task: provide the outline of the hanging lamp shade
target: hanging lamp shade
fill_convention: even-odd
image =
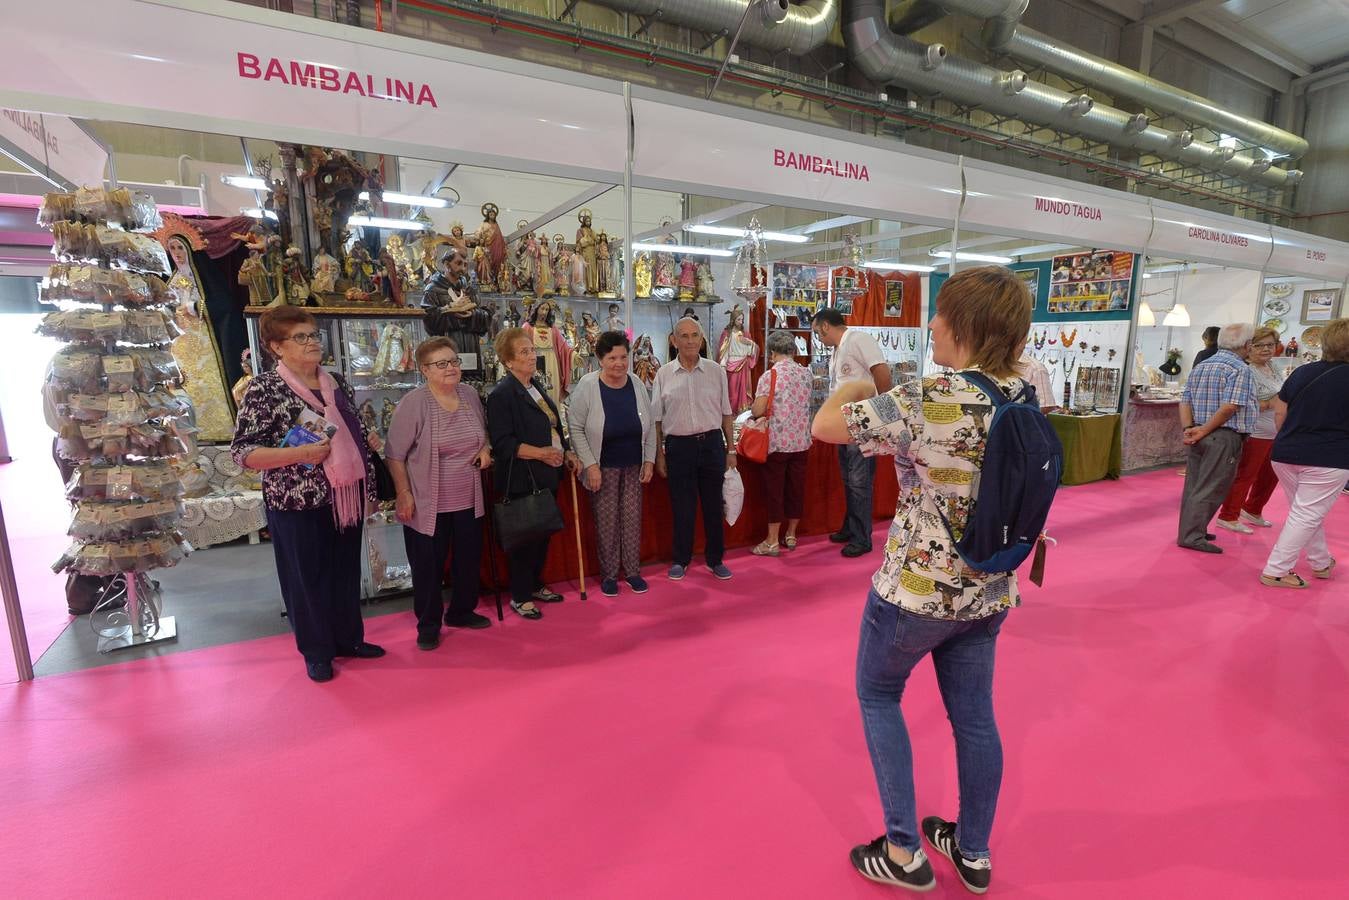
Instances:
[[[1168,327],[1190,327],[1191,321],[1187,308],[1182,304],[1176,304],[1167,314],[1163,320],[1163,324]]]
[[[1141,301],[1139,305],[1138,318],[1138,325],[1141,327],[1154,327],[1156,324],[1155,314],[1149,304],[1145,301]]]

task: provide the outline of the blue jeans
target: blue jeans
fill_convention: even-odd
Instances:
[[[839,531],[848,537],[848,543],[863,547],[870,550],[872,546],[872,502],[875,458],[864,456],[856,445],[849,443],[838,446],[838,457],[845,494],[846,509],[844,522]]]
[[[959,790],[959,812],[955,839],[965,858],[987,858],[989,838],[1002,776],[1003,754],[992,705],[992,684],[996,638],[1008,612],[977,620],[941,620],[910,613],[882,599],[873,588],[869,593],[862,621],[857,660],[856,685],[866,739],[881,798],[889,842],[911,852],[921,846],[916,811],[911,744],[899,703],[909,674],[922,658],[931,652],[939,687],[955,735]]]

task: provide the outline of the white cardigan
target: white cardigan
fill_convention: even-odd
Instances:
[[[602,451],[605,417],[598,371],[585,374],[572,389],[567,399],[566,412],[570,439],[583,467],[598,465]],[[646,386],[630,372],[628,378],[636,400],[637,410],[642,429],[643,462],[653,463],[656,456],[656,435],[651,418],[649,396]]]

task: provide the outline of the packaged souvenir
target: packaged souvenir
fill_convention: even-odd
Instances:
[[[137,389],[137,368],[136,361],[132,356],[123,354],[114,354],[101,357],[101,362],[106,384],[106,390],[110,393],[126,393]]]
[[[48,383],[58,390],[69,392],[94,393],[100,391],[101,355],[89,349],[76,345],[59,350],[53,357],[49,368]]]
[[[75,199],[73,194],[61,192],[53,192],[45,195],[38,212],[37,223],[44,227],[51,227],[57,222],[73,220],[75,216],[74,206]]]

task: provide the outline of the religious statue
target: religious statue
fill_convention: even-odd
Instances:
[[[652,264],[650,256],[647,252],[641,251],[636,254],[633,270],[635,296],[640,299],[646,299],[651,296],[652,286]]]
[[[510,279],[507,264],[507,253],[504,236],[497,222],[499,208],[493,203],[484,203],[480,210],[484,220],[473,239],[467,242],[477,247],[477,269],[479,285],[485,290],[506,293],[510,292]]]
[[[336,283],[339,273],[339,262],[324,250],[320,250],[318,254],[314,257],[312,277],[310,281],[310,288],[313,293],[331,293],[336,291]]]
[[[400,294],[393,299],[400,305],[406,305],[401,296],[402,290],[416,290],[421,284],[421,278],[411,265],[403,238],[397,234],[393,234],[387,239],[385,251],[392,261],[392,273],[391,277],[397,281]]]
[[[696,299],[697,291],[697,269],[696,265],[689,256],[685,255],[679,260],[678,299],[687,301]]]
[[[587,282],[591,269],[582,253],[573,248],[570,254],[569,283],[569,292],[571,296],[583,297],[588,293]]]
[[[610,303],[607,308],[607,317],[605,323],[605,330],[623,332],[625,328],[625,324],[620,315],[621,307],[616,303]]]
[[[511,299],[507,305],[507,309],[503,316],[503,326],[508,328],[515,327],[519,327],[523,321],[523,318],[515,300]]]
[[[538,362],[537,374],[550,398],[559,405],[570,384],[571,349],[560,330],[556,325],[556,314],[554,304],[548,300],[540,300],[530,311],[529,328]]]
[[[182,332],[172,343],[170,350],[183,375],[183,386],[192,404],[200,440],[215,442],[229,441],[233,437],[234,421],[226,389],[225,372],[214,330],[192,256],[192,248],[205,249],[206,241],[194,227],[184,221],[180,226],[171,220],[156,233],[167,249],[174,271],[167,284],[176,298],[174,318]]]
[[[586,344],[583,333],[579,329],[572,310],[569,306],[564,312],[562,331],[565,340],[572,349],[570,368],[573,382],[588,371],[587,362]]]
[[[310,297],[309,275],[305,268],[300,249],[290,246],[285,252],[285,260],[283,269],[286,301],[289,305],[302,306],[306,305]]]
[[[657,251],[655,255],[653,271],[653,289],[665,288],[670,289],[675,287],[677,278],[676,269],[676,261],[673,253],[666,251]],[[674,244],[676,239],[671,234],[664,234],[659,242],[665,244]],[[662,227],[668,227],[670,223],[666,220],[662,222]]]
[[[601,333],[599,325],[593,314],[585,310],[582,314],[582,338],[584,343],[588,348],[588,354],[590,358],[595,359],[595,348]]]
[[[279,235],[272,234],[267,236],[262,256],[262,261],[272,288],[270,301],[271,305],[281,305],[286,302],[285,275],[284,277],[285,260],[284,245]]]
[[[738,414],[749,406],[751,401],[751,371],[758,359],[758,345],[745,335],[744,308],[737,305],[730,313],[730,321],[719,338],[717,360],[727,371],[729,398],[733,414]]]
[[[535,272],[535,295],[542,297],[550,296],[555,292],[552,251],[546,233],[542,237],[535,235],[530,235],[534,242]]]
[[[578,212],[578,221],[580,225],[577,231],[573,254],[583,260],[583,285],[584,289],[581,293],[593,296],[599,294],[599,271],[597,265],[598,240],[592,228],[592,213],[587,207]]]
[[[643,334],[635,342],[632,355],[634,374],[649,390],[654,382],[656,373],[660,367],[660,363],[657,359],[649,335]]]
[[[269,273],[259,251],[252,250],[239,269],[238,283],[249,288],[249,306],[267,306],[275,300],[275,288]]]
[[[454,247],[464,254],[466,259],[470,258],[469,249],[469,245],[464,235],[464,230],[463,225],[457,221],[451,225],[451,232],[448,240]]]
[[[348,251],[345,274],[352,287],[361,294],[368,295],[374,290],[375,267],[369,252],[361,241],[357,241]]]
[[[712,274],[710,262],[702,259],[697,265],[696,271],[697,277],[697,287],[698,299],[706,301],[716,298],[715,289],[715,282]]]
[[[598,295],[602,297],[613,296],[614,291],[611,283],[612,267],[612,260],[608,237],[602,230],[598,236],[598,243],[596,248],[597,290]]]
[[[532,232],[522,232],[513,244],[511,264],[514,272],[514,286],[521,294],[535,294],[537,253],[536,243]],[[517,224],[517,230],[522,229],[528,224],[527,220],[520,220]]]
[[[558,295],[569,295],[570,272],[571,266],[571,254],[565,246],[565,238],[560,234],[554,234],[553,242],[554,289]]]
[[[242,350],[240,361],[242,375],[235,383],[231,389],[231,395],[236,407],[241,406],[243,402],[243,398],[254,376],[251,349]],[[199,436],[200,440],[210,440],[205,437],[206,432],[203,428]]]

